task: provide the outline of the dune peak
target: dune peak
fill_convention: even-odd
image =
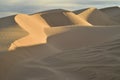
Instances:
[[[99,9],[92,7],[88,8],[74,11],[70,11],[59,9],[49,10],[32,14],[19,14],[2,18],[0,18],[0,80],[114,80],[120,80],[120,23],[120,9],[117,7],[112,7],[101,9]]]
[[[93,7],[89,8],[88,9],[84,11],[79,14],[78,15],[93,25],[107,25],[105,26],[110,25],[118,25],[118,23],[114,21],[112,21],[112,20],[109,16],[98,9]]]

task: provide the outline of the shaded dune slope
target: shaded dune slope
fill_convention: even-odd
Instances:
[[[39,14],[50,13],[53,12],[51,13],[58,12],[69,12],[69,10],[61,9],[50,9],[52,10],[48,10],[35,13],[34,13],[30,15]]]
[[[41,26],[41,29],[40,27],[38,32],[34,32],[34,29],[32,29],[31,34],[30,32],[29,36],[25,37],[14,42],[15,45],[17,45],[16,47],[29,46],[31,46],[37,44],[44,44],[42,43],[48,44],[54,47],[55,47],[60,50],[66,50],[78,48],[88,46],[96,45],[104,42],[110,39],[111,39],[111,37],[116,35],[120,33],[119,32],[120,27],[108,27],[110,28],[104,27],[97,27],[99,28],[95,27],[91,28],[92,27],[85,27],[73,26],[69,27],[71,26],[67,27],[59,27],[43,28],[43,30]],[[30,21],[28,25],[31,24]],[[11,47],[14,47],[14,46],[11,45]],[[22,23],[20,22],[19,22],[20,24]],[[28,41],[31,40],[31,42]],[[35,25],[38,26],[40,25]],[[26,21],[25,23],[27,23]],[[25,28],[25,25],[24,26]],[[38,34],[40,35],[37,35]],[[77,36],[78,35],[80,36]],[[103,35],[105,36],[102,36]]]
[[[119,53],[120,51],[120,47],[119,42],[120,44],[120,39],[119,37],[115,39],[112,40],[114,41],[107,42],[98,46],[97,46],[90,48],[80,49],[72,50],[60,53],[53,56],[48,57],[42,60],[43,63],[47,63],[43,66],[47,66],[52,67],[53,70],[57,69],[59,75],[59,70],[61,73],[61,77],[64,77],[64,80],[67,76],[67,79],[69,78],[74,80],[78,80],[82,78],[84,80],[98,80],[103,79],[107,80],[120,79],[119,74],[119,69],[120,71],[119,64],[120,57]],[[65,73],[66,76],[65,77],[64,74]],[[57,75],[56,78],[57,79],[58,79]]]
[[[46,18],[50,20],[47,21],[52,21],[51,19],[55,20],[52,22],[54,23],[50,22],[50,24],[57,24],[57,26],[74,25],[87,26],[91,26],[91,24],[90,24],[84,20],[80,18],[78,18],[80,17],[71,12],[67,12],[63,13],[63,11],[61,11],[57,10],[57,11],[50,12],[46,14],[44,13],[39,14],[35,14],[31,15],[20,14],[15,17],[16,22],[24,29],[29,33],[29,35],[25,37],[15,41],[11,44],[10,48],[9,48],[10,50],[15,48],[15,46],[20,47],[24,46],[28,46],[37,44],[46,43],[46,39],[47,35],[45,35],[44,30],[46,28],[48,28],[48,30],[51,26],[42,16],[45,14]],[[73,24],[66,24],[66,21],[70,21],[70,23],[73,22],[71,23],[75,23]],[[26,40],[31,40],[32,42],[32,43],[28,41]],[[65,25],[64,23],[65,21]],[[60,16],[61,15],[63,16]],[[55,17],[57,18],[54,18]],[[62,25],[59,25],[60,24]]]
[[[42,18],[40,14],[34,14],[32,15],[27,15],[30,16],[32,18],[34,19],[32,20],[35,20],[41,24],[41,26],[44,26],[42,27],[47,28],[51,26]]]
[[[54,12],[56,13],[51,13],[43,14],[41,15],[44,20],[45,18],[45,20],[49,25],[54,27],[55,26],[62,26],[69,25],[73,25],[73,23],[62,13],[64,12]]]
[[[73,14],[75,13],[70,12],[66,12],[65,15],[70,19],[68,20],[72,20],[70,21],[74,23],[74,25],[87,26],[92,26],[92,25],[83,19],[79,17],[80,16]]]
[[[111,17],[111,19],[115,21],[120,22],[120,8],[116,6],[112,7],[111,7],[100,9],[100,10]]]
[[[41,14],[41,16],[44,20],[45,18],[45,20],[49,25],[53,27],[57,26],[61,26],[72,25],[81,25],[85,26],[83,25],[87,26],[91,26],[91,24],[90,24],[84,20],[80,18],[76,15],[73,13],[69,11],[61,10],[58,10],[54,11],[52,13],[52,11],[44,13]]]
[[[99,10],[95,8],[89,8],[87,9],[82,12],[81,12],[77,15],[80,15],[78,16],[84,19],[90,23],[90,24],[95,25],[107,25],[105,26],[109,25],[107,26],[112,25],[118,25],[118,23],[114,21],[112,21],[110,17],[104,13]]]
[[[46,24],[47,25],[43,25],[42,26],[43,22],[42,20],[33,19],[35,18],[33,16],[29,16],[24,14],[20,14],[16,16],[15,19],[16,21],[21,27],[22,28],[28,32],[30,34],[20,39],[13,42],[10,47],[9,50],[14,49],[16,47],[28,46],[37,44],[41,44],[46,42],[46,34],[44,32],[44,27],[48,25]]]
[[[82,78],[84,80],[89,80],[96,79],[94,80],[104,79],[109,80],[114,78],[119,80],[120,79],[119,74],[120,57],[119,53],[120,49],[120,35],[115,36],[117,37],[111,37],[111,39],[110,40],[96,46],[83,48],[84,49],[71,49],[66,51],[62,51],[62,52],[49,45],[41,45],[30,47],[19,48],[16,50],[12,52],[9,52],[0,56],[0,79],[3,80],[16,80],[21,79],[25,80],[31,78],[35,78],[33,79],[40,78],[56,80],[62,79],[63,80],[71,78],[75,80],[78,80]],[[53,76],[54,77],[51,77],[49,76]],[[45,75],[40,75],[43,74]],[[44,77],[47,76],[48,76],[48,77]],[[6,76],[7,74],[7,78]]]
[[[3,18],[0,19],[0,51],[3,51],[8,50],[9,46],[10,48],[11,43],[20,38],[27,35],[28,34],[25,30],[18,26],[18,25],[15,21],[14,19],[15,15],[11,16],[10,16]]]
[[[119,18],[119,13],[119,8],[117,7],[112,8],[111,6],[111,8],[107,8],[98,10],[99,9],[93,8],[89,8],[81,10],[73,11],[74,12],[61,9],[57,9],[53,10],[45,11],[29,15],[25,14],[20,14],[8,17],[2,18],[0,20],[0,50],[6,50],[6,52],[0,52],[0,80],[120,80],[120,35]],[[7,51],[8,47],[12,51]]]
[[[90,8],[86,8],[84,9],[82,9],[73,11],[71,11],[77,15]]]
[[[55,35],[51,36],[47,38],[47,43],[52,45],[59,49],[64,50],[66,50],[78,48],[88,46],[97,45],[111,39],[112,37],[120,33],[119,30],[120,28],[118,27],[109,27],[111,28],[103,27],[97,28],[97,26],[92,28],[90,27],[85,27],[87,28],[83,27],[81,27],[77,26],[79,27],[75,27],[67,28],[69,29],[65,31]]]
[[[95,8],[89,8],[81,10],[73,11],[73,12],[61,9],[59,9],[47,11],[42,12],[29,15],[21,14],[17,15],[16,18],[15,15],[9,17],[3,18],[1,18],[0,23],[1,32],[0,30],[1,36],[1,43],[0,47],[2,51],[2,48],[6,50],[9,47],[14,46],[14,47],[16,46],[20,47],[25,46],[35,45],[37,44],[46,43],[46,40],[48,36],[50,37],[50,34],[62,33],[63,32],[64,34],[64,30],[68,30],[69,29],[65,28],[59,30],[59,28],[58,29],[57,28],[58,32],[54,30],[55,32],[55,33],[53,32],[49,33],[47,36],[45,30],[49,32],[50,32],[51,29],[49,28],[55,27],[62,27],[66,26],[77,27],[89,26],[96,25],[103,25],[101,26],[110,25],[117,25],[119,24],[115,22],[110,19],[109,16],[111,16],[113,13],[113,16],[117,15],[118,13],[115,14],[114,12],[110,14],[106,15],[111,9],[114,9],[114,11],[118,11],[118,7],[112,7],[114,8],[109,8],[101,9],[101,11]],[[6,37],[3,37],[7,34],[12,32],[13,34],[12,34],[7,35],[7,39]],[[27,41],[30,40],[31,40],[31,42]],[[14,21],[14,16],[15,18],[15,20]],[[17,35],[12,35],[15,34]],[[15,23],[17,22],[17,24]],[[41,34],[41,38],[40,36]],[[9,23],[6,23],[7,22]],[[23,37],[24,36],[26,37]],[[11,43],[11,46],[10,45]],[[16,20],[16,22],[15,21]]]

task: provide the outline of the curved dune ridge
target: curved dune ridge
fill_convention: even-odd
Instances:
[[[16,16],[15,19],[18,24],[25,30],[29,33],[29,35],[24,37],[20,39],[15,41],[16,42],[13,42],[9,49],[10,50],[16,48],[14,47],[24,46],[28,46],[38,44],[46,43],[46,35],[44,31],[44,27],[46,26],[48,25],[46,25],[44,26],[43,21],[41,20],[37,21],[39,20],[35,19],[34,20],[34,16],[29,16],[25,14],[20,14]],[[31,41],[28,41],[29,40]]]
[[[8,50],[9,46],[10,48],[11,43],[18,39],[23,37],[27,35],[28,33],[17,24],[14,20],[15,15],[11,16],[10,16],[3,18],[0,19],[0,51],[3,51]]]
[[[19,14],[2,18],[0,20],[0,80],[120,80],[120,26],[120,22],[119,17],[120,13],[120,8],[115,6],[116,7],[111,7],[100,9],[94,8],[88,8],[79,10],[71,11],[66,10],[62,9],[57,9],[40,12],[32,14]]]
[[[111,19],[113,19],[115,21],[120,22],[120,8],[116,6],[115,7],[111,7],[100,9],[100,10],[111,17]]]
[[[91,24],[90,24],[84,20],[80,18],[78,17],[80,16],[78,16],[73,13],[69,11],[61,10],[53,10],[55,11],[46,12],[41,14],[41,17],[52,27],[62,26],[71,25],[76,25],[87,26],[91,26]]]
[[[107,25],[105,26],[110,25],[116,25],[120,24],[116,22],[111,19],[108,15],[93,7],[89,8],[83,11],[78,14],[77,15],[82,18],[89,22],[90,24],[95,25]],[[80,11],[79,10],[77,11],[76,12],[76,13]]]

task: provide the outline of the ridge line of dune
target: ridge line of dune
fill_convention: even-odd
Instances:
[[[92,7],[90,8],[89,8],[78,14],[77,15],[87,21],[93,25],[104,25],[102,26],[107,25],[105,26],[114,25],[118,25],[120,24],[114,21],[112,21],[112,19],[106,14],[96,8]]]
[[[17,16],[16,14],[15,20],[19,25],[29,33],[29,35],[15,41],[12,43],[16,44],[16,47],[26,46],[28,46],[40,44],[46,43],[46,37],[47,37],[44,31],[44,26],[39,24],[39,22],[38,22],[32,18],[30,18],[32,17],[24,14],[18,14]],[[9,50],[14,49],[15,49],[15,46],[13,46],[11,45],[9,49]]]

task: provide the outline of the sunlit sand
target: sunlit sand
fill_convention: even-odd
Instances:
[[[45,11],[33,14],[19,14],[12,16],[5,17],[0,19],[0,80],[115,80],[120,80],[120,24],[120,8],[115,6],[116,7],[111,7],[99,9],[93,7],[79,10],[71,11],[60,9]]]

